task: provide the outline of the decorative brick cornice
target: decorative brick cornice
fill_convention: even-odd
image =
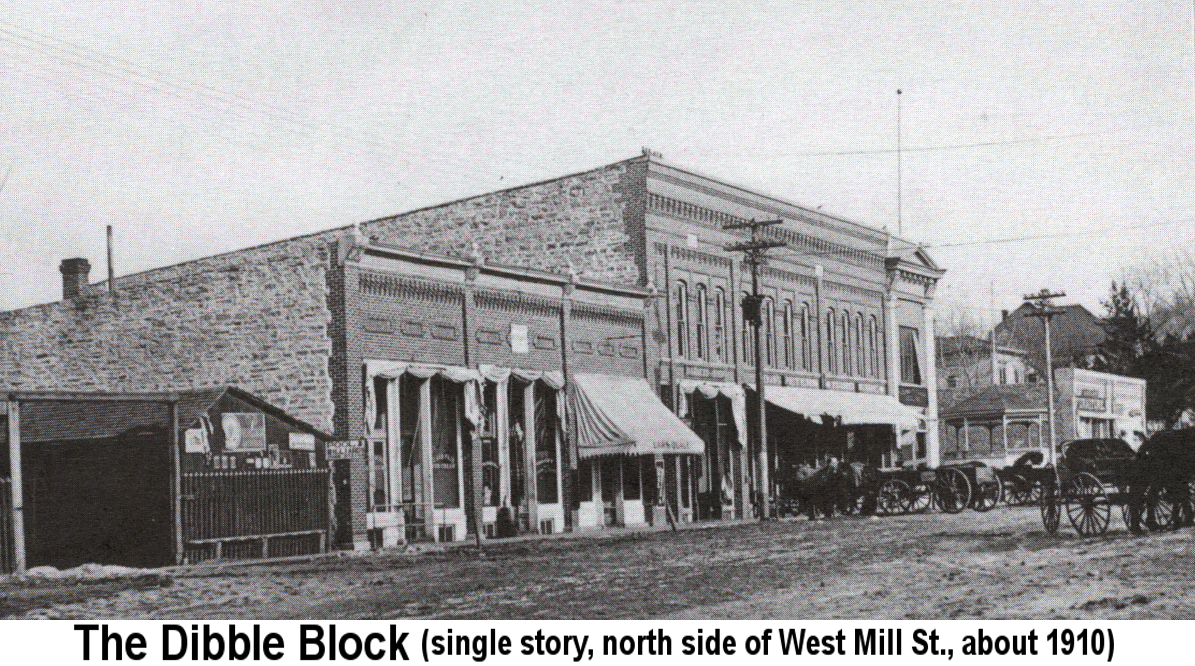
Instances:
[[[629,327],[640,326],[644,320],[643,312],[628,311],[610,307],[588,304],[580,304],[574,303],[571,310],[571,316],[576,319],[594,323],[605,323]]]
[[[478,308],[543,316],[558,316],[561,311],[561,304],[550,299],[537,297],[517,292],[513,293],[488,290],[478,290],[473,300]]]
[[[884,266],[883,257],[875,253],[822,239],[782,227],[767,227],[761,230],[764,235],[786,242],[789,247],[800,253],[831,258],[881,271]],[[749,221],[744,218],[657,194],[649,194],[649,210],[713,228],[720,229],[728,224],[739,224]],[[810,219],[799,217],[796,221],[817,224]],[[777,210],[772,212],[785,216],[787,220],[792,220],[791,216]],[[852,234],[864,240],[875,242],[874,238]],[[839,232],[850,233],[836,227],[827,227]]]
[[[395,298],[457,304],[463,302],[463,292],[461,288],[434,282],[412,278],[362,272],[359,276],[359,289],[364,293]]]
[[[703,252],[674,245],[670,247],[671,257],[674,258],[695,263],[699,263],[725,269],[731,265],[731,261],[728,257],[713,255]]]

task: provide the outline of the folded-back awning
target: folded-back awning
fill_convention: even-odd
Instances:
[[[580,458],[590,458],[605,455],[687,454],[700,455],[704,450],[704,442],[663,404],[644,379],[639,378],[592,374],[577,374],[572,376],[568,400],[576,422],[577,444]]]
[[[786,410],[815,420],[824,414],[839,418],[844,425],[873,424],[891,424],[903,430],[917,430],[924,416],[915,409],[902,404],[893,396],[795,387],[781,387],[767,386],[765,392],[765,398],[769,403]]]

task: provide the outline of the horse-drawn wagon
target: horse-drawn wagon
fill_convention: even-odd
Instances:
[[[1118,439],[1081,439],[1064,443],[1056,474],[1047,478],[1042,487],[1040,508],[1043,524],[1047,532],[1054,533],[1059,527],[1063,510],[1074,529],[1083,537],[1104,534],[1110,526],[1114,506],[1119,507],[1122,518],[1127,527],[1135,531],[1141,527],[1152,530],[1164,529],[1172,525],[1172,516],[1179,502],[1187,501],[1185,497],[1177,497],[1171,486],[1162,481],[1166,471],[1149,469],[1127,443]]]
[[[994,470],[981,463],[966,463],[935,468],[918,467],[885,468],[879,470],[879,489],[877,495],[877,513],[888,514],[921,512],[935,506],[947,513],[957,513],[968,507],[981,511],[987,511],[994,507],[1001,497],[1001,482]]]

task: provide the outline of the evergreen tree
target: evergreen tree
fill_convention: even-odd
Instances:
[[[1099,344],[1099,354],[1093,366],[1096,370],[1134,377],[1143,377],[1141,359],[1156,349],[1153,332],[1148,319],[1141,316],[1134,296],[1123,283],[1118,287],[1114,281],[1111,287],[1109,300],[1103,302],[1107,315],[1104,320],[1105,339]]]

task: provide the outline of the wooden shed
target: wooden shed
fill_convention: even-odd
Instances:
[[[0,567],[11,572],[42,564],[63,568],[90,562],[134,566],[156,566],[221,557],[257,557],[325,551],[332,526],[332,481],[324,450],[329,436],[261,399],[232,386],[168,393],[11,393],[1,418],[8,422],[0,431],[0,483],[6,492],[0,528]]]

